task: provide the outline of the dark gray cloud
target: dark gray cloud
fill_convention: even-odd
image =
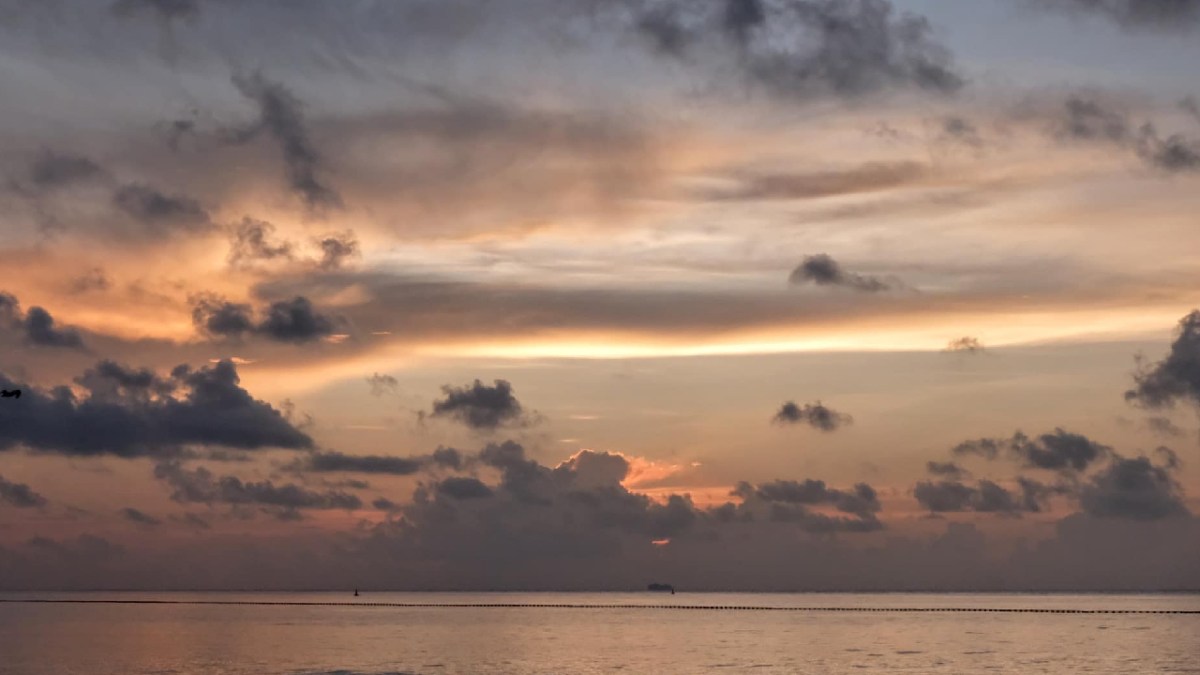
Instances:
[[[919,504],[933,513],[964,512],[997,513],[1015,515],[1025,512],[1037,512],[1042,511],[1050,491],[1040,483],[1025,478],[1018,482],[1018,490],[1014,492],[992,481],[984,479],[971,486],[958,480],[924,481],[918,482],[913,489],[913,493]]]
[[[867,276],[847,272],[833,258],[826,254],[817,254],[810,256],[806,256],[802,263],[792,271],[789,277],[789,283],[796,285],[811,283],[821,286],[836,286],[864,292],[877,292],[891,289],[893,285],[877,277]]]
[[[1024,0],[1027,4],[1046,9],[1079,14],[1092,14],[1104,17],[1123,27],[1135,29],[1185,30],[1193,28],[1200,22],[1200,3],[1196,0]]]
[[[853,418],[849,415],[838,412],[824,405],[819,401],[799,406],[793,401],[786,401],[772,419],[778,424],[805,424],[825,432],[834,431],[843,426],[853,424]]]
[[[1156,465],[1150,458],[1143,456],[1133,458],[1115,457],[1107,468],[1093,476],[1090,482],[1083,486],[1080,493],[1080,503],[1084,512],[1095,517],[1113,517],[1140,520],[1153,520],[1190,514],[1184,503],[1182,489],[1174,475],[1180,466],[1174,453],[1165,448],[1160,448],[1158,453],[1164,460]]]
[[[27,341],[31,344],[41,346],[82,349],[84,345],[80,333],[72,328],[62,328],[56,327],[53,317],[43,308],[35,306],[30,308],[26,314],[23,325]]]
[[[270,405],[255,399],[241,387],[235,365],[227,360],[199,370],[181,364],[164,377],[147,370],[135,370],[110,361],[102,361],[75,381],[88,392],[81,397],[63,385],[46,391],[0,374],[0,389],[23,389],[22,398],[0,408],[0,450],[22,447],[38,452],[80,456],[114,455],[119,457],[178,456],[186,446],[215,446],[246,450],[275,447],[294,449],[310,448],[313,441]]]
[[[1135,154],[1147,165],[1155,169],[1169,173],[1200,171],[1200,139],[1188,137],[1181,134],[1162,135],[1151,121],[1136,126],[1125,113],[1114,109],[1096,99],[1076,95],[1068,98],[1061,116],[1055,123],[1054,134],[1060,139],[1093,142],[1101,142],[1123,148]]]
[[[287,241],[272,242],[275,226],[268,222],[247,217],[232,228],[230,250],[228,258],[230,264],[239,267],[245,267],[261,261],[282,260],[291,260],[294,256],[294,245]]]
[[[959,479],[965,476],[968,472],[956,463],[951,461],[943,462],[931,460],[926,463],[927,472],[932,475],[955,479]]]
[[[399,383],[395,377],[386,374],[375,373],[365,379],[370,387],[370,393],[374,396],[382,396],[388,392],[394,392],[398,389]]]
[[[456,499],[478,499],[492,496],[492,489],[476,478],[466,477],[450,477],[439,482],[436,487],[438,492]]]
[[[788,98],[806,98],[819,95],[860,96],[887,88],[907,87],[938,93],[952,93],[964,85],[948,50],[933,39],[931,26],[924,17],[897,11],[888,0],[725,0],[696,3],[649,0],[635,9],[633,25],[656,53],[687,62],[700,50],[728,61],[746,82]]]
[[[985,144],[981,133],[975,124],[966,118],[954,114],[941,119],[938,124],[939,130],[936,140],[941,143],[957,144],[975,150],[981,150]]]
[[[314,472],[352,472],[372,474],[412,475],[420,471],[428,464],[427,458],[415,458],[381,455],[349,455],[332,451],[312,453],[302,464],[304,470]]]
[[[332,335],[336,329],[335,320],[317,311],[309,299],[299,295],[291,299],[272,302],[261,311],[261,315],[256,321],[251,305],[228,302],[216,296],[198,296],[193,299],[192,319],[197,328],[212,336],[240,338],[251,334],[279,342],[302,343],[311,342]]]
[[[982,439],[963,442],[953,448],[952,453],[957,456],[974,455],[995,460],[1003,450],[1010,458],[1020,461],[1025,467],[1071,472],[1083,472],[1096,462],[1111,456],[1112,449],[1081,435],[1056,428],[1053,432],[1042,434],[1032,439],[1019,430],[1009,439]]]
[[[444,397],[433,402],[431,417],[448,417],[476,430],[492,431],[504,424],[525,422],[524,410],[515,395],[511,383],[505,380],[495,380],[492,386],[485,385],[478,379],[470,385],[459,387],[448,385],[442,387]]]
[[[171,499],[181,503],[196,503],[210,505],[219,505],[264,507],[275,516],[286,520],[299,519],[299,510],[308,509],[330,510],[335,509],[354,510],[362,507],[362,502],[356,495],[339,490],[317,491],[294,484],[276,484],[271,481],[245,481],[233,475],[217,476],[204,467],[189,469],[176,460],[157,463],[153,474],[172,488]]]
[[[359,244],[353,232],[348,232],[330,234],[318,239],[317,243],[322,253],[321,257],[317,264],[321,270],[339,270],[347,260],[359,256]]]
[[[741,481],[731,493],[744,501],[736,508],[751,519],[765,517],[771,521],[799,524],[806,531],[819,533],[841,531],[861,532],[883,529],[876,515],[882,508],[875,490],[866,483],[858,483],[849,491],[828,487],[823,481],[809,479],[804,481],[780,480],[756,485]],[[812,507],[828,507],[843,515],[831,515],[816,510]]]
[[[1124,394],[1126,400],[1148,408],[1168,408],[1180,400],[1200,405],[1200,309],[1190,313],[1181,319],[1175,337],[1165,358],[1151,365],[1140,364],[1134,376],[1135,386]]]
[[[0,502],[19,508],[33,508],[43,506],[47,504],[46,498],[32,489],[28,484],[18,483],[7,480],[4,476],[0,474]]]
[[[145,235],[163,237],[178,233],[200,233],[210,231],[215,227],[206,209],[196,200],[186,196],[166,194],[150,186],[139,184],[129,184],[118,188],[113,194],[113,203],[120,213],[134,222]]]
[[[36,306],[30,307],[28,311],[22,313],[19,302],[13,295],[0,291],[0,330],[7,329],[19,333],[26,344],[42,347],[53,347],[85,350],[82,336],[77,329],[58,326],[50,313],[42,307]]]
[[[301,197],[309,208],[318,209],[343,206],[341,196],[318,176],[322,173],[321,158],[309,136],[302,110],[302,104],[287,87],[256,73],[235,75],[232,81],[239,91],[258,106],[260,119],[254,124],[231,134],[231,140],[240,143],[247,142],[263,132],[270,134],[281,147],[290,188]]]
[[[126,507],[119,510],[119,515],[126,520],[137,525],[147,527],[154,527],[160,525],[162,521],[138,509],[131,507]]]

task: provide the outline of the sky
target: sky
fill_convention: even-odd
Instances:
[[[1200,588],[1200,93],[1200,3],[1192,0],[345,0],[0,0],[0,391],[0,440],[0,589],[638,589],[655,580],[694,590],[1160,590]]]

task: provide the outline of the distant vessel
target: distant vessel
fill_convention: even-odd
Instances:
[[[355,589],[354,592],[354,597],[359,597],[359,593],[358,589]]]
[[[675,591],[672,585],[659,583],[649,583],[646,590],[653,592],[669,592],[673,595]]]

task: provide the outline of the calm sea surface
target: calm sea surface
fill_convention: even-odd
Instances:
[[[365,603],[639,605],[630,608],[305,606],[301,605],[0,603],[0,673],[23,675],[249,674],[516,673],[936,673],[1200,673],[1200,614],[1080,614],[960,612],[837,611],[828,608],[1009,608],[1096,610],[1200,610],[1200,595],[898,594],[811,594],[429,593],[365,593],[357,599],[346,593],[0,593],[0,600],[27,599]],[[685,605],[827,608],[807,611],[642,608],[641,605]]]

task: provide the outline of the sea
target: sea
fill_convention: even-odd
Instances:
[[[932,673],[1093,674],[1200,673],[1200,594],[689,593],[407,593],[346,591],[333,593],[148,593],[144,592],[0,593],[0,673],[7,675],[257,675],[270,673],[316,675],[450,674],[737,673]]]

